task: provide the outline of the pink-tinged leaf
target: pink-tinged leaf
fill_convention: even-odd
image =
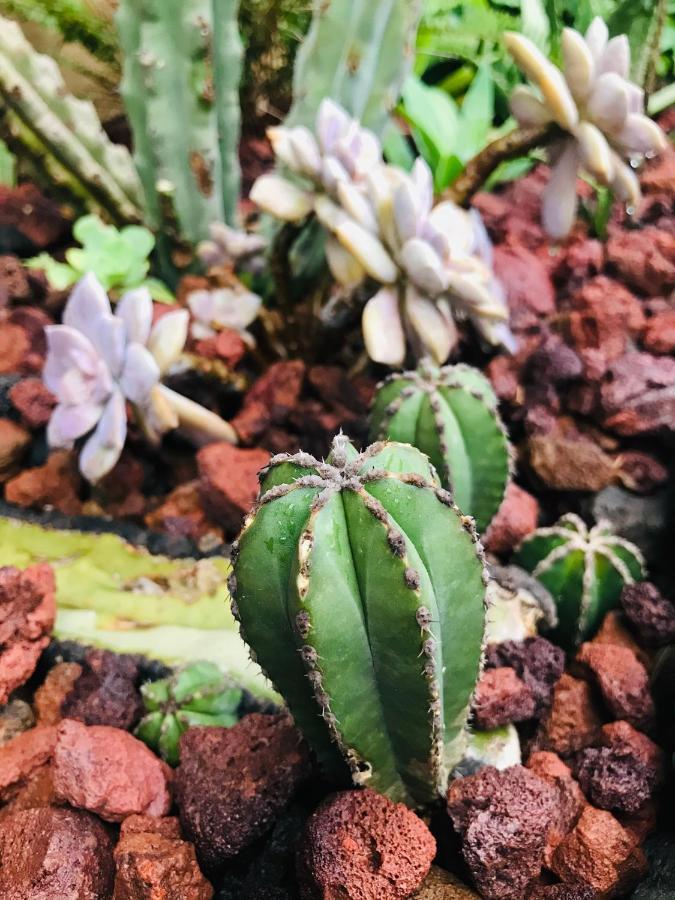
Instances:
[[[396,189],[394,193],[394,218],[398,240],[401,245],[418,235],[418,229],[421,223],[422,211],[420,201],[414,183],[409,179],[405,179]]]
[[[584,101],[590,92],[596,73],[596,64],[592,54],[585,40],[579,32],[570,28],[565,28],[562,33],[561,46],[563,58],[565,78],[575,99],[579,101]]]
[[[614,170],[614,178],[612,184],[612,188],[617,199],[625,203],[630,207],[632,211],[635,211],[639,205],[641,200],[641,190],[639,181],[635,173],[630,166],[625,163],[617,154],[613,154]]]
[[[133,343],[128,346],[123,372],[119,380],[119,384],[124,396],[132,402],[139,405],[147,402],[150,394],[160,377],[160,372],[156,361],[148,349],[139,343]]]
[[[405,243],[400,254],[400,261],[403,268],[413,283],[424,293],[432,297],[436,297],[446,289],[445,268],[439,256],[429,243],[419,238],[413,238]]]
[[[409,286],[406,292],[405,305],[406,317],[417,339],[422,346],[424,355],[430,355],[435,362],[440,365],[447,360],[456,338],[456,330],[449,326],[448,322],[432,301],[422,296],[413,288]]]
[[[658,153],[666,149],[668,145],[667,137],[660,127],[647,116],[639,114],[629,114],[621,130],[617,136],[618,141],[628,154],[641,155]]]
[[[551,175],[544,191],[542,201],[542,221],[545,229],[550,236],[556,240],[565,237],[571,229],[575,218],[577,207],[576,181],[579,162],[577,146],[576,141],[568,141],[563,151],[551,171]]]
[[[450,201],[443,201],[435,206],[429,217],[429,221],[444,236],[451,258],[458,256],[466,256],[473,252],[474,246],[474,230],[467,211]]]
[[[519,67],[529,79],[539,87],[552,118],[565,130],[571,130],[578,123],[578,110],[562,72],[548,60],[532,41],[517,32],[505,32],[504,42]]]
[[[399,304],[396,289],[382,288],[365,305],[362,318],[362,328],[366,350],[372,361],[391,366],[401,366],[405,358],[405,337],[400,315]]]
[[[101,358],[105,361],[113,377],[118,378],[124,365],[126,339],[126,327],[123,321],[111,315],[99,318],[92,329],[92,341]]]
[[[296,160],[296,168],[301,174],[313,179],[318,177],[320,172],[322,159],[316,139],[310,130],[304,126],[298,126],[290,130],[290,144]]]
[[[339,184],[343,182],[349,181],[350,177],[348,172],[339,160],[332,156],[323,157],[321,173],[321,181],[324,187],[329,193],[334,194]]]
[[[627,35],[623,34],[610,39],[607,44],[600,58],[598,69],[598,74],[609,72],[613,72],[625,79],[629,78],[631,57],[630,46]]]
[[[418,207],[422,215],[427,215],[431,210],[433,205],[434,195],[433,174],[427,162],[420,156],[415,160],[410,175],[418,197]]]
[[[66,406],[62,404],[57,405],[53,411],[47,427],[47,444],[53,448],[70,448],[76,440],[91,431],[100,419],[104,405],[88,403],[83,403],[75,406]]]
[[[147,342],[151,329],[153,313],[153,306],[151,297],[147,288],[141,287],[125,292],[116,307],[115,316],[123,321],[126,329],[126,336],[127,342],[135,342],[143,344]]]
[[[590,122],[584,121],[579,124],[576,133],[582,163],[586,170],[603,184],[608,185],[612,180],[614,169],[610,147],[602,132]]]
[[[551,121],[551,114],[547,106],[527,86],[519,85],[512,92],[509,102],[511,112],[521,125],[525,126],[542,125]]]
[[[628,114],[643,114],[644,110],[644,90],[632,82],[626,81],[625,86],[628,97]]]
[[[105,407],[95,431],[83,446],[79,459],[79,467],[82,474],[90,483],[96,483],[114,468],[122,452],[126,438],[127,428],[126,410],[124,398],[120,392],[116,391],[111,397]]]
[[[164,375],[173,363],[178,359],[184,348],[187,338],[189,322],[189,312],[183,309],[167,313],[160,318],[152,329],[147,346],[158,365],[160,373]]]
[[[589,26],[585,34],[585,40],[595,61],[599,62],[604,52],[608,42],[608,36],[609,34],[607,25],[601,17],[597,16],[593,20]]]
[[[62,323],[75,329],[91,339],[92,335],[92,329],[99,318],[113,315],[107,294],[95,275],[90,271],[80,279],[71,292],[62,317]]]
[[[338,283],[350,290],[358,286],[365,277],[365,271],[361,265],[336,239],[329,235],[326,241],[325,248],[326,257],[331,273]]]
[[[629,99],[625,81],[614,72],[608,72],[597,78],[588,101],[588,113],[593,122],[605,132],[614,132],[621,128],[625,121],[628,114],[628,105]]]
[[[339,138],[347,131],[351,119],[343,108],[329,98],[324,98],[319,105],[316,122],[316,132],[321,149],[324,154],[332,153]]]
[[[46,385],[56,396],[60,402],[70,404],[89,401],[99,402],[106,398],[112,389],[112,378],[106,365],[87,338],[76,329],[63,325],[45,327],[48,351],[43,372],[43,379]]]

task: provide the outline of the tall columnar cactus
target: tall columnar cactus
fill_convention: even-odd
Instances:
[[[336,775],[348,765],[352,779],[412,805],[430,802],[445,791],[448,774],[462,755],[465,722],[480,663],[484,623],[485,578],[480,548],[470,518],[464,517],[440,484],[426,457],[412,446],[378,442],[359,455],[347,439],[339,435],[325,464],[304,453],[276,456],[261,474],[261,495],[242,532],[236,550],[231,588],[234,614],[261,667],[281,693],[324,767]]]
[[[313,126],[320,103],[326,97],[330,97],[364,125],[377,133],[381,133],[387,120],[387,116],[398,100],[402,84],[413,63],[416,33],[422,10],[421,0],[313,0],[313,15],[310,29],[297,54],[294,71],[294,103],[285,122],[286,126]]]
[[[235,224],[240,175],[238,156],[240,117],[238,88],[241,72],[242,51],[237,22],[239,0],[121,0],[117,16],[119,36],[125,56],[121,88],[134,136],[135,159],[145,193],[149,225],[158,228],[169,209],[177,219],[184,236],[194,243],[207,238],[209,224],[219,221]]]
[[[474,516],[479,531],[485,530],[501,504],[509,478],[511,454],[507,435],[497,411],[497,400],[488,381],[478,370],[462,364],[439,368],[425,360],[416,371],[393,374],[379,385],[371,413],[371,440],[387,439],[412,444],[424,452],[436,468],[446,489],[452,492],[454,500],[465,513]]]
[[[29,139],[31,151],[38,153],[54,177],[65,181],[119,222],[141,221],[142,217],[142,191],[132,160],[126,148],[111,142],[104,132],[92,103],[74,97],[68,92],[56,62],[49,57],[35,52],[16,23],[0,16],[0,99],[11,113],[10,124],[20,140]]]
[[[533,573],[551,592],[557,604],[559,624],[553,635],[564,645],[571,648],[591,636],[597,629],[606,613],[618,605],[623,587],[643,577],[643,560],[641,552],[636,546],[614,534],[607,522],[601,521],[590,528],[575,514],[566,514],[554,526],[536,530],[521,544],[514,561]]]

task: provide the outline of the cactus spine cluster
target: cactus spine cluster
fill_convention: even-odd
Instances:
[[[208,237],[208,226],[214,222],[235,223],[240,179],[238,144],[240,127],[239,86],[243,53],[237,23],[239,0],[121,0],[116,20],[125,59],[121,89],[134,135],[135,159],[146,197],[147,221],[156,229],[175,216],[183,236],[195,243]]]
[[[497,412],[497,399],[488,381],[478,370],[463,364],[438,368],[425,359],[416,371],[393,374],[379,385],[371,413],[371,440],[387,439],[411,444],[426,453],[440,475],[444,487],[452,493],[455,501],[464,512],[473,516],[480,533],[485,530],[501,504],[510,475],[511,451],[506,431]]]
[[[126,148],[112,143],[104,132],[92,103],[75,97],[68,93],[57,63],[49,57],[35,52],[15,22],[0,17],[0,99],[10,112],[10,125],[18,140],[25,143],[30,154],[39,156],[56,180],[66,182],[92,203],[104,210],[117,222],[141,221],[142,217],[142,191],[133,162]]]
[[[312,744],[323,767],[337,777],[348,765],[353,780],[413,806],[432,801],[445,791],[449,772],[461,758],[469,706],[480,664],[484,626],[485,573],[480,546],[470,518],[464,517],[440,484],[425,454],[408,445],[378,442],[359,455],[345,437],[339,435],[325,464],[304,453],[276,456],[261,474],[261,494],[256,507],[247,519],[234,553],[231,589],[234,614],[257,662],[286,700],[297,723]]]
[[[380,134],[383,129],[390,111],[398,100],[403,82],[411,68],[414,58],[415,38],[422,9],[420,0],[314,0],[311,26],[296,56],[293,88],[294,102],[284,125],[313,127],[321,101],[328,96],[365,126]]]
[[[538,529],[523,541],[513,561],[534,574],[554,596],[558,611],[558,626],[553,635],[564,646],[572,648],[591,636],[598,628],[607,612],[618,605],[623,587],[643,577],[643,556],[637,546],[612,533],[609,523],[602,521],[590,528],[576,514],[565,514],[554,526]]]

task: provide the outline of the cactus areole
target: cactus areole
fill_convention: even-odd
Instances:
[[[484,626],[485,573],[480,546],[470,518],[463,516],[439,481],[426,456],[409,445],[377,442],[360,455],[342,434],[336,438],[326,463],[304,453],[276,456],[261,474],[261,494],[234,549],[232,585],[233,611],[257,661],[285,699],[297,723],[313,747],[327,775],[338,778],[347,764],[353,780],[416,807],[433,801],[445,792],[449,773],[462,756],[467,715],[480,664]]]

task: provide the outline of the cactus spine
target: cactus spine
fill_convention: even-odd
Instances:
[[[383,129],[390,111],[398,100],[402,84],[412,65],[414,57],[415,38],[422,8],[419,0],[313,0],[313,16],[309,31],[296,57],[293,88],[294,102],[284,125],[313,127],[320,101],[329,96],[364,125],[379,134]]]
[[[576,514],[566,514],[552,527],[538,529],[522,542],[514,559],[517,564],[532,572],[553,595],[558,609],[558,626],[552,634],[566,647],[572,648],[591,636],[598,628],[607,612],[618,605],[623,587],[643,577],[643,559],[640,550],[634,545],[611,532],[610,525],[602,520],[590,529]]]
[[[376,443],[359,455],[346,438],[339,435],[325,464],[304,453],[276,456],[261,474],[261,495],[242,532],[234,555],[232,584],[233,612],[256,659],[283,697],[324,767],[336,775],[348,766],[353,780],[414,806],[432,801],[444,792],[449,772],[462,756],[467,713],[480,664],[484,626],[485,577],[481,551],[471,520],[463,516],[439,483],[426,457],[413,447],[392,443]]]
[[[240,126],[238,87],[241,73],[242,50],[237,21],[239,0],[121,0],[116,19],[120,40],[125,56],[121,89],[133,131],[136,163],[145,193],[149,224],[159,230],[164,217],[176,217],[182,234],[193,243],[207,238],[210,223],[224,221],[234,226],[239,192],[238,146]]]
[[[425,360],[416,371],[393,374],[379,385],[371,413],[371,440],[387,439],[411,444],[426,453],[439,473],[444,487],[452,493],[455,501],[464,512],[475,517],[477,530],[484,531],[501,504],[510,475],[511,451],[506,431],[497,412],[497,400],[488,381],[478,370],[462,364],[437,368]]]
[[[92,102],[78,99],[68,93],[56,62],[49,57],[35,52],[16,23],[0,16],[0,97],[12,115],[11,126],[18,140],[29,144],[29,152],[43,157],[55,176],[68,181],[76,190],[105,211],[117,222],[141,221],[142,217],[142,190],[131,158],[125,147],[112,143],[104,133]]]

